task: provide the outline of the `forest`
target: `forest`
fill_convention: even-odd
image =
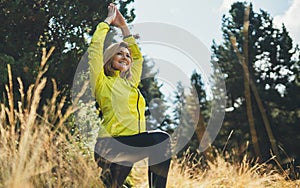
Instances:
[[[299,187],[300,169],[300,113],[300,50],[293,40],[284,24],[279,29],[274,25],[272,16],[266,10],[254,11],[255,4],[243,2],[232,3],[229,13],[221,18],[222,43],[212,42],[210,63],[213,71],[211,89],[212,94],[207,93],[202,73],[195,70],[190,76],[190,90],[186,91],[180,82],[177,84],[172,103],[167,103],[153,67],[156,62],[146,55],[144,57],[143,72],[144,78],[139,87],[146,100],[147,129],[152,130],[163,130],[187,141],[173,156],[168,187]],[[103,0],[51,0],[15,1],[1,0],[0,5],[0,41],[0,137],[0,187],[103,187],[99,177],[99,170],[93,160],[92,148],[95,141],[95,131],[101,124],[88,84],[88,69],[87,64],[79,69],[79,63],[86,60],[85,54],[91,37],[98,23],[106,18],[109,1]],[[115,1],[128,23],[132,23],[135,18],[134,0]],[[147,187],[143,178],[136,175],[148,173],[144,167],[135,167],[126,183],[128,187]],[[220,129],[216,134],[210,126],[217,118],[214,113],[217,109],[224,113]],[[115,41],[116,30],[112,28],[108,36],[107,43]],[[158,98],[160,105],[152,105]],[[194,130],[190,136],[190,129]]]

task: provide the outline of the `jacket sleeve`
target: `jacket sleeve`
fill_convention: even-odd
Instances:
[[[128,43],[130,49],[132,54],[133,62],[131,69],[132,77],[132,84],[136,87],[138,86],[141,78],[142,70],[143,57],[139,48],[134,37],[132,36],[128,37],[123,40]]]
[[[92,90],[92,94],[95,95],[96,83],[101,83],[101,82],[105,76],[104,72],[103,63],[103,54],[104,42],[106,35],[110,28],[108,24],[104,22],[100,22],[97,26],[96,30],[93,35],[91,42],[88,49],[88,61],[90,69],[90,82]]]

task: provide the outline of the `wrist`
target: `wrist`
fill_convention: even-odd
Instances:
[[[120,27],[120,28],[122,32],[123,37],[126,37],[131,35],[131,33],[127,25],[124,27]]]
[[[109,25],[111,25],[112,21],[111,19],[107,18],[103,21]]]
[[[126,25],[121,26],[117,27],[123,32],[129,31],[129,27]]]
[[[120,25],[119,28],[122,29],[127,29],[128,28],[127,24],[123,24],[125,25]]]

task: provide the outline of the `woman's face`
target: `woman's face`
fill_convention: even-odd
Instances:
[[[113,57],[112,62],[112,67],[115,69],[120,71],[121,72],[125,72],[130,68],[131,60],[131,56],[129,50],[125,47],[121,47],[118,51]]]

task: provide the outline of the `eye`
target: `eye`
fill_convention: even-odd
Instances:
[[[128,53],[126,56],[127,58],[131,58],[131,57]]]

